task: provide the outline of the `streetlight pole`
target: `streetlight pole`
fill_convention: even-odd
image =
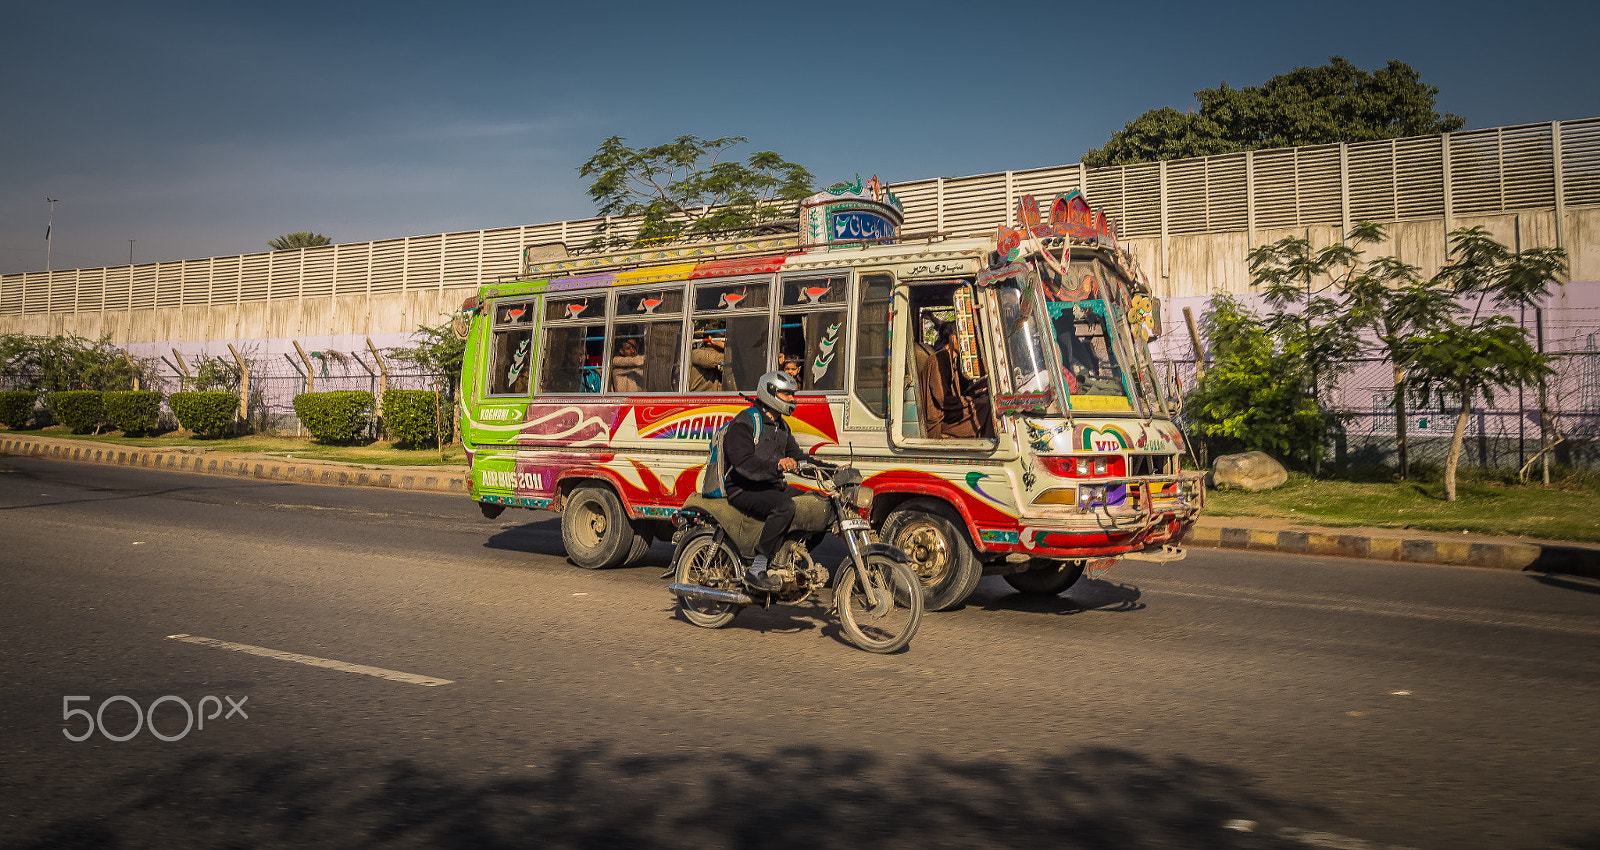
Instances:
[[[129,239],[129,265],[132,266],[133,264],[133,245],[136,240],[132,239]]]
[[[46,235],[47,247],[47,286],[48,284],[48,278],[52,268],[51,263],[52,236],[53,224],[53,214],[54,206],[59,200],[47,197],[46,201],[50,204],[50,209]]]

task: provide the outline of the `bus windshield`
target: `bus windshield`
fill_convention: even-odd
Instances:
[[[1044,333],[1052,345],[1048,346],[1068,399],[1068,406],[1073,410],[1139,413],[1143,416],[1161,408],[1153,376],[1149,374],[1148,357],[1136,358],[1141,341],[1134,341],[1127,314],[1127,285],[1094,259],[1073,259],[1069,264],[1065,281],[1042,262]]]

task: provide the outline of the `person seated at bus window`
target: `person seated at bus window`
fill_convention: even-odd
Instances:
[[[596,393],[600,391],[601,380],[599,364],[589,356],[585,342],[579,338],[568,348],[559,364],[559,370],[554,376],[553,384],[549,389],[554,392],[569,392]]]
[[[688,388],[690,392],[718,392],[724,389],[725,335],[721,324],[703,329],[703,337],[701,342],[691,353],[691,368]]]
[[[623,393],[635,393],[644,391],[644,372],[645,356],[640,352],[638,340],[630,338],[619,340],[616,346],[615,353],[611,360],[611,391]]]
[[[987,378],[970,378],[962,372],[955,322],[940,322],[932,355],[923,361],[918,377],[919,391],[919,411],[923,421],[925,436],[932,438],[976,438],[990,435],[991,423]]]
[[[803,389],[803,358],[798,356],[786,355],[781,360],[781,364],[782,371],[794,378],[796,382],[797,387]]]

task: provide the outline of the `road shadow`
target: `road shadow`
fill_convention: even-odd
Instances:
[[[547,517],[516,525],[505,524],[485,541],[484,547],[494,549],[567,558],[567,551],[562,540],[559,515],[545,515]],[[670,562],[672,551],[670,543],[656,541],[634,567],[654,569],[658,573],[665,569]]]
[[[1137,586],[1086,577],[1082,578],[1061,594],[1054,596],[1034,596],[1022,594],[1006,583],[1003,577],[989,576],[982,580],[964,605],[982,609],[1060,615],[1073,615],[1092,611],[1115,612],[1128,612],[1144,610],[1147,606],[1141,600],[1142,592]]]
[[[154,771],[137,771],[60,798],[46,823],[13,824],[9,846],[34,849],[150,846],[440,847],[447,848],[801,848],[1048,847],[1073,848],[1284,848],[1305,846],[1274,835],[1282,825],[1330,827],[1335,816],[1314,803],[1282,799],[1246,771],[1178,756],[1153,756],[1111,746],[1049,751],[1010,760],[922,753],[890,760],[852,747],[791,746],[755,752],[718,747],[715,736],[696,737],[669,751],[640,754],[602,743],[554,751],[509,750],[515,765],[476,762],[435,766],[414,757],[371,763],[354,753],[278,749],[249,755],[199,754]],[[1226,826],[1239,821],[1254,822],[1250,833]]]
[[[1600,584],[1593,581],[1577,581],[1548,574],[1535,574],[1531,576],[1535,582],[1556,588],[1594,594],[1600,594]]]

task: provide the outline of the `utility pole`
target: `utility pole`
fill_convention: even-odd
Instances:
[[[47,248],[47,286],[48,284],[48,277],[52,267],[51,263],[52,247],[53,214],[54,206],[59,200],[47,197],[46,201],[50,204],[49,211],[49,215],[46,234]]]

